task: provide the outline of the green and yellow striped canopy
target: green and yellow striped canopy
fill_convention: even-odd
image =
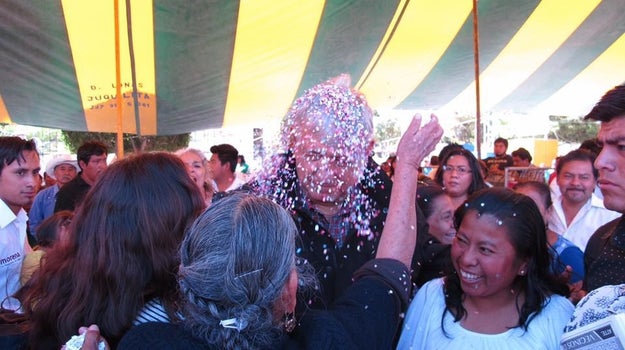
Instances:
[[[278,123],[296,96],[313,85],[341,73],[350,73],[355,87],[363,92],[374,110],[430,110],[442,113],[474,113],[476,107],[473,0],[220,0],[36,0],[4,0],[0,2],[0,123],[14,123],[82,131],[118,131],[148,135],[181,133],[204,129],[244,125],[259,127]],[[625,80],[625,0],[482,0],[478,1],[480,96],[482,112],[508,112],[547,115],[584,115],[605,91]]]

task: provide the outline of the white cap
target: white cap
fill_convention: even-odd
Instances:
[[[62,154],[55,157],[48,161],[46,166],[46,170],[47,175],[54,179],[56,179],[54,174],[54,170],[57,166],[62,164],[66,164],[74,166],[77,172],[80,172],[80,169],[78,165],[75,157],[68,154]]]

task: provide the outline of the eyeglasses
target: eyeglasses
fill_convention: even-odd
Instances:
[[[335,155],[329,155],[324,153],[313,151],[309,151],[304,154],[304,157],[307,162],[314,163],[324,161],[329,162],[333,162],[336,166],[344,168],[350,165],[353,161],[349,158],[345,156]]]
[[[461,166],[457,167],[447,165],[443,165],[443,170],[447,172],[447,171],[451,173],[451,172],[455,171],[460,175],[462,175],[467,174],[472,172],[469,168]]]

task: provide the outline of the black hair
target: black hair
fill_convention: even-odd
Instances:
[[[508,146],[508,140],[502,137],[497,137],[499,138],[495,139],[494,144],[501,143],[503,143],[505,146],[507,150]]]
[[[443,181],[444,167],[451,156],[462,156],[466,158],[470,168],[472,180],[468,190],[468,194],[471,194],[483,188],[487,187],[482,174],[480,164],[476,157],[469,151],[461,147],[459,148],[453,148],[445,154],[445,157],[441,160],[439,168],[435,176],[436,183],[443,187]]]
[[[559,159],[556,165],[556,173],[559,174],[564,166],[566,164],[573,161],[585,161],[590,162],[594,178],[597,179],[598,177],[598,170],[594,167],[594,162],[597,156],[590,151],[583,149],[578,149],[570,152],[560,158]]]
[[[517,307],[519,315],[519,320],[516,326],[527,330],[532,319],[541,312],[547,299],[554,294],[568,296],[569,290],[566,284],[558,279],[550,271],[551,259],[547,242],[545,224],[542,216],[535,202],[529,197],[505,188],[497,188],[493,187],[481,190],[471,195],[465,203],[456,210],[455,217],[455,223],[458,228],[467,214],[471,213],[481,215],[487,214],[496,217],[499,225],[504,228],[510,242],[516,253],[516,258],[527,261],[526,274],[517,276],[514,282],[516,287],[523,293],[517,293],[517,297],[524,295],[524,302],[517,298]],[[446,307],[444,313],[449,312],[453,315],[456,322],[461,320],[466,316],[467,312],[463,305],[464,295],[457,272],[446,275],[444,285]]]
[[[583,119],[605,122],[608,122],[617,117],[625,117],[625,83],[615,87],[604,94],[589,113]]]
[[[23,151],[33,151],[38,153],[34,139],[26,140],[19,137],[9,136],[11,137],[0,137],[0,175],[4,169],[4,167],[16,161],[20,164],[24,159]]]
[[[416,204],[421,210],[426,219],[430,217],[433,213],[433,208],[432,204],[435,199],[446,194],[441,186],[435,184],[429,185],[418,186],[416,200]]]
[[[221,164],[229,163],[230,171],[234,173],[238,162],[238,150],[230,144],[222,144],[218,145],[215,145],[210,148],[210,153],[216,154]]]
[[[99,156],[108,154],[108,149],[107,145],[101,142],[97,141],[87,141],[80,146],[77,151],[77,159],[79,166],[81,161],[88,164],[92,156]]]

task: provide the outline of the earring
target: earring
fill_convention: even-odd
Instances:
[[[525,270],[520,270],[520,273],[518,273],[522,276],[526,275],[525,274]]]
[[[288,333],[292,332],[295,328],[297,324],[297,322],[293,313],[285,313],[284,318],[284,328],[287,333]]]

